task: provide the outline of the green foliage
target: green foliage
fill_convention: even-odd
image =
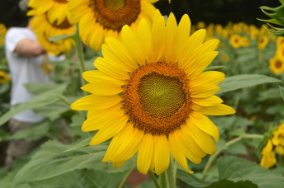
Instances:
[[[110,173],[114,173],[123,172],[129,169],[132,165],[136,164],[134,160],[129,160],[120,168],[114,168],[111,163],[101,162],[103,158],[108,147],[109,146],[105,144],[101,144],[96,146],[87,147],[68,152],[64,152],[73,146],[68,145],[64,145],[58,142],[54,141],[49,141],[42,145],[41,148],[21,170],[17,174],[14,180],[15,182],[20,183],[49,179],[75,170],[87,169],[91,170],[97,170]]]
[[[219,92],[216,94],[226,93],[224,92],[233,91],[239,89],[253,86],[266,83],[278,83],[283,81],[270,77],[263,75],[238,75],[236,76],[228,77],[221,83],[219,85],[221,88]]]
[[[227,187],[234,188],[258,188],[258,186],[249,181],[243,181],[235,182],[227,180],[221,180],[219,181],[214,183],[209,186],[205,187],[206,188],[229,188]]]

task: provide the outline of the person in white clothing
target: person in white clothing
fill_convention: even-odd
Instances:
[[[44,73],[42,69],[42,64],[47,56],[45,51],[37,40],[32,28],[30,24],[25,28],[13,28],[9,29],[6,35],[5,40],[5,48],[6,58],[9,65],[12,80],[11,99],[11,105],[13,106],[17,104],[25,102],[33,98],[34,96],[28,92],[24,86],[24,84],[29,83],[45,83],[49,82],[49,76]],[[14,164],[15,160],[20,157],[28,155],[32,150],[42,143],[38,141],[29,142],[24,140],[11,140],[7,150],[7,154],[5,162],[6,166],[10,166]],[[12,135],[18,130],[22,130],[32,126],[42,121],[45,118],[36,114],[31,110],[27,110],[14,116],[9,122],[9,127]]]

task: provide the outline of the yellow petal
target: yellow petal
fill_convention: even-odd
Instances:
[[[156,62],[159,61],[164,53],[165,43],[166,32],[165,25],[165,21],[163,15],[156,20],[156,21],[154,20],[152,31],[152,41],[151,56],[151,60],[152,62]]]
[[[174,13],[170,13],[169,17],[167,21],[166,28],[166,41],[165,52],[166,60],[170,62],[173,62],[173,49],[176,49],[176,41],[177,23],[174,15],[172,14]]]
[[[190,87],[193,88],[200,85],[217,85],[222,82],[225,78],[226,77],[224,73],[216,71],[208,71],[204,72],[197,77],[196,77],[190,81]]]
[[[124,117],[124,111],[120,109],[109,109],[105,110],[97,111],[96,113],[92,113],[92,115],[88,115],[87,119],[83,124],[81,128],[83,132],[88,132],[101,129],[104,127],[109,126],[115,124],[117,120]]]
[[[112,77],[110,77],[102,73],[101,71],[97,70],[90,70],[92,71],[87,71],[83,73],[83,78],[87,81],[93,83],[91,82],[104,81],[109,81],[117,85],[121,86],[126,84],[126,81],[122,81],[114,78]]]
[[[221,89],[220,88],[219,86],[212,86],[200,85],[202,86],[197,86],[192,89],[190,89],[191,94],[190,95],[191,98],[205,98],[210,97]]]
[[[96,95],[103,96],[109,96],[118,94],[122,92],[124,90],[120,86],[113,83],[109,81],[95,81],[97,82],[93,82],[82,87],[80,88],[83,90],[91,93]]]
[[[154,136],[156,137],[155,150],[154,156],[155,166],[155,171],[157,175],[159,175],[168,169],[170,162],[170,157],[169,144],[166,136],[165,135],[161,135],[159,136]]]
[[[222,104],[218,104],[213,106],[207,107],[202,107],[201,109],[197,110],[196,111],[203,114],[208,115],[217,115],[215,116],[224,115],[229,115],[234,114],[237,112],[234,109],[226,105]]]
[[[128,118],[127,116],[123,116],[123,117],[117,119],[117,121],[115,123],[108,126],[105,126],[99,130],[96,134],[92,139],[90,143],[90,145],[96,145],[102,143],[116,135],[124,128],[128,120]]]
[[[142,48],[145,55],[146,60],[149,61],[151,57],[150,55],[151,53],[151,42],[152,34],[150,30],[149,26],[145,18],[143,18],[140,23],[138,29],[138,39],[140,43]]]
[[[191,150],[188,146],[188,145],[183,144],[181,140],[176,133],[176,131],[173,131],[175,132],[169,134],[169,141],[173,143],[176,147],[178,147],[187,158],[194,163],[199,164],[201,162],[201,158],[196,156]]]
[[[123,161],[119,162],[113,162],[113,166],[117,168],[121,167],[126,161]]]
[[[192,122],[194,124],[201,130],[210,135],[214,138],[217,143],[219,140],[219,131],[216,125],[206,116],[197,112],[194,111],[190,113],[190,119]]]
[[[192,102],[197,104],[201,106],[212,106],[217,104],[221,104],[223,101],[222,99],[218,97],[213,95],[213,96],[206,98],[192,98],[191,100]]]
[[[190,170],[189,171],[187,161],[185,156],[178,148],[172,140],[169,140],[170,152],[173,158],[178,162],[180,166],[184,168],[187,172],[192,174],[194,172]]]
[[[193,123],[192,123],[191,119],[188,119],[187,121],[187,125],[188,125],[190,132],[191,130],[192,136],[193,138],[196,142],[205,152],[209,154],[213,154],[216,150],[216,146],[214,142],[210,136],[206,133],[202,131]]]
[[[139,130],[135,128],[133,128],[133,124],[129,123],[112,139],[112,140],[110,145],[103,160],[104,161],[124,161],[130,159],[137,151],[139,147],[142,138],[144,134],[144,132]]]
[[[107,75],[111,77],[113,77],[120,80],[126,80],[130,77],[128,73],[122,69],[118,67],[113,65],[113,62],[110,61],[105,58],[98,57],[95,62],[94,65],[102,72]]]
[[[140,173],[145,174],[147,174],[150,167],[151,161],[152,159],[153,158],[148,156],[153,156],[153,152],[154,146],[153,136],[149,133],[148,133],[144,135],[140,144],[138,153],[137,162],[137,167]]]
[[[275,150],[280,154],[283,154],[284,152],[284,150],[282,146],[276,146]]]
[[[130,53],[132,56],[132,57],[136,62],[136,64],[143,65],[145,62],[145,57],[143,53],[142,52],[142,48],[136,36],[133,32],[128,25],[125,25],[122,29],[121,34],[122,32],[122,39],[126,48]]]

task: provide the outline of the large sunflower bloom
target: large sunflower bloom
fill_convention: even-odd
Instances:
[[[202,72],[218,54],[215,50],[219,42],[216,38],[203,43],[207,32],[203,29],[198,31],[189,37],[191,23],[188,16],[184,14],[178,26],[174,14],[170,14],[165,26],[165,19],[157,9],[154,18],[152,30],[145,18],[139,23],[137,35],[127,25],[122,28],[122,42],[114,38],[108,38],[102,48],[103,58],[99,58],[94,62],[98,70],[85,72],[82,76],[90,83],[81,88],[93,94],[82,98],[72,104],[71,108],[77,110],[88,110],[88,116],[82,127],[83,132],[99,130],[91,141],[90,145],[100,144],[113,137],[103,161],[111,161],[115,167],[121,166],[138,151],[137,160],[137,167],[141,173],[146,174],[149,169],[159,175],[168,168],[170,161],[170,154],[187,172],[192,173],[188,168],[186,158],[195,163],[200,163],[202,158],[207,154],[213,154],[216,148],[213,138],[218,142],[219,138],[218,129],[206,115],[223,115],[234,114],[235,110],[223,104],[221,99],[213,94],[221,88],[216,85],[223,81],[225,77],[223,73],[215,71]]]
[[[50,23],[55,23],[53,24],[59,25],[63,23],[63,22],[67,20],[70,24],[71,22],[71,14],[69,10],[67,5],[68,1],[66,0],[30,0],[29,5],[29,7],[34,8],[28,12],[27,15],[31,16],[38,15],[45,13],[47,14],[47,17]]]
[[[69,0],[69,8],[71,12],[72,18],[74,23],[79,23],[79,30],[80,36],[83,42],[94,50],[99,51],[106,37],[113,37],[118,38],[122,28],[125,25],[129,25],[132,29],[137,31],[139,21],[143,18],[145,18],[149,24],[152,22],[152,17],[155,13],[155,7],[151,4],[159,0],[115,0],[117,1],[109,0]]]
[[[62,39],[55,42],[50,42],[48,39],[52,37],[64,35],[70,35],[74,33],[76,29],[74,25],[72,25],[66,20],[59,25],[54,24],[50,23],[48,19],[46,14],[43,14],[35,16],[31,23],[32,26],[37,36],[38,41],[39,41],[45,50],[56,55],[57,55],[64,52],[69,51],[72,49],[72,45],[76,45],[73,39],[69,38]]]

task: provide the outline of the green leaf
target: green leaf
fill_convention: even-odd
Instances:
[[[65,103],[61,102],[56,102],[58,103],[50,104],[52,105],[43,106],[39,108],[34,109],[35,113],[42,116],[49,118],[52,122],[53,121],[61,116],[60,115],[70,110],[70,106]]]
[[[84,122],[86,119],[84,116],[77,114],[76,114],[72,116],[71,121],[72,119],[71,127],[73,127],[82,126]]]
[[[78,171],[73,171],[56,177],[44,180],[31,182],[28,183],[31,188],[76,188],[80,187],[87,188],[113,188],[117,186],[125,174],[127,172],[111,174],[105,172],[90,170],[76,170]]]
[[[29,91],[28,92],[34,95],[37,95],[42,94],[51,90],[53,90],[59,87],[58,86],[58,85],[50,83],[26,83],[28,84],[24,84],[25,88]]]
[[[259,164],[251,162],[247,160],[233,156],[223,156],[218,159],[217,164],[218,169],[220,177],[219,178],[220,180],[225,179],[227,179],[235,182],[248,180],[255,184],[260,188],[283,188],[284,180],[283,176],[281,174],[277,174],[272,172],[270,172],[266,169],[261,167]]]
[[[71,35],[65,35],[57,36],[49,38],[50,43],[51,42],[55,42],[63,39],[69,38],[72,38],[75,34],[75,33]]]
[[[284,88],[280,86],[279,87],[281,96],[284,101]]]
[[[10,135],[8,132],[1,130],[0,131],[0,142],[8,139]]]
[[[17,174],[14,180],[19,183],[47,179],[67,173],[75,170],[86,169],[90,169],[113,173],[123,172],[127,170],[135,164],[135,160],[129,159],[122,167],[118,168],[113,167],[111,163],[105,162],[101,162],[109,145],[103,144],[78,149],[74,151],[64,152],[73,146],[68,145],[64,145],[56,141],[49,141],[41,146],[41,148],[32,158]]]
[[[82,141],[77,141],[79,142],[70,148],[64,151],[64,152],[68,152],[81,148],[89,146],[89,144],[91,141],[93,137],[90,137],[82,139]]]
[[[246,131],[245,133],[244,129],[235,129],[237,130],[233,130],[229,132],[229,135],[238,136],[242,136],[246,135]]]
[[[258,186],[249,181],[243,181],[235,182],[228,180],[222,179],[224,180],[220,180],[222,181],[212,183],[210,186],[204,187],[207,188],[258,188]]]
[[[49,121],[43,121],[38,124],[23,130],[18,131],[13,135],[10,138],[9,136],[9,140],[13,140],[24,139],[28,141],[32,141],[39,140],[39,139],[44,137],[48,135],[48,130],[49,132],[50,125]]]
[[[272,77],[270,77],[263,75],[239,75],[235,76],[227,77],[223,82],[218,85],[219,87],[220,85],[221,89],[217,94],[225,93],[226,92],[233,91],[238,89],[245,88],[258,85],[260,84],[269,83],[277,83],[282,82],[282,81]]]
[[[200,188],[203,187],[210,185],[210,183],[206,182],[204,182],[200,180],[193,175],[188,173],[188,172],[178,169],[177,173],[177,177],[185,183],[194,187]]]
[[[61,92],[62,94],[66,87],[66,84],[62,85],[57,85],[57,87],[53,89],[49,90],[49,91],[37,96],[26,102],[15,106],[14,108],[6,113],[0,117],[0,125],[2,125],[7,121],[17,114],[24,111],[33,109],[48,105],[58,101],[62,98]]]
[[[206,68],[205,71],[210,71],[222,68],[225,68],[227,66],[210,66]]]

